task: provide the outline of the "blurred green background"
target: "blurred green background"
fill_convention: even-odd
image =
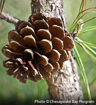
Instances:
[[[42,80],[36,83],[29,80],[28,80],[26,84],[23,84],[21,83],[16,79],[7,75],[6,73],[6,69],[3,67],[2,62],[5,58],[6,59],[3,55],[1,51],[2,47],[7,43],[8,43],[8,31],[14,29],[14,25],[8,23],[4,21],[0,20],[0,96],[1,104],[3,102],[8,104],[8,103],[12,104],[14,101],[16,105],[19,103],[20,105],[29,104],[31,105],[34,101],[34,99],[49,99],[48,88],[47,84],[45,80]],[[30,10],[30,0],[6,0],[5,6],[3,11],[10,14],[10,15],[14,16],[23,20],[27,20],[30,15],[31,11]],[[87,76],[89,83],[92,96],[92,98],[96,99],[96,63],[92,62],[92,61],[88,55],[78,46],[78,49],[80,53],[82,59],[86,70]],[[78,13],[79,8],[81,0],[64,0],[64,6],[66,18],[67,24],[69,29],[73,21]],[[96,30],[94,30],[78,36],[83,40],[93,43],[96,45]],[[87,0],[87,6],[90,7],[96,6],[96,0]],[[85,24],[84,27],[85,28],[89,26],[91,26],[96,25],[96,19],[93,20]],[[86,91],[84,87],[84,82],[82,81],[82,77],[80,77],[82,88],[85,97],[87,96]],[[85,20],[95,15],[93,14],[89,14],[84,18]],[[78,70],[79,72],[81,71],[79,70]],[[5,101],[2,100],[7,100]]]

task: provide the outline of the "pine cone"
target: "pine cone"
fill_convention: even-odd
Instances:
[[[16,29],[9,32],[8,35],[9,44],[3,47],[2,50],[3,54],[9,59],[3,62],[4,66],[4,67],[8,68],[7,73],[10,75],[12,75],[18,79],[22,82],[25,83],[27,79],[29,79],[33,81],[37,81],[43,79],[41,78],[46,78],[50,76],[53,73],[61,69],[62,69],[63,63],[65,61],[69,59],[68,51],[71,51],[74,46],[74,44],[70,35],[67,33],[69,35],[66,35],[66,33],[63,28],[63,24],[61,20],[58,18],[52,17],[45,17],[43,14],[39,13],[37,14],[33,14],[33,15],[29,17],[29,21],[28,22],[24,21],[19,21],[17,25],[16,24]]]

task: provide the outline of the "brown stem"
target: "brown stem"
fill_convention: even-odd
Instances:
[[[15,24],[20,20],[16,18],[11,16],[10,15],[3,12],[0,14],[0,19],[4,20],[15,25]]]

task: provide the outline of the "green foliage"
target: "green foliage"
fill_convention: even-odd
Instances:
[[[96,53],[91,47],[95,48],[95,46],[91,46],[90,48],[89,44],[85,44],[88,43],[81,40],[78,38],[76,41],[84,50],[89,56],[91,58],[92,58],[93,61],[96,62]],[[90,44],[92,45],[91,42]]]
[[[96,30],[96,25],[92,26],[90,26],[83,29],[81,29],[83,30],[79,33],[82,34],[95,30]]]
[[[78,25],[78,21],[83,18],[83,17],[87,15],[90,16],[89,13],[96,13],[96,11],[89,11],[95,9],[96,9],[96,7],[91,7],[83,9],[85,5],[84,2],[86,0],[81,0],[80,9],[79,7],[78,13],[72,24],[69,29],[70,32],[74,31],[73,30],[77,32],[75,36],[78,36],[78,33],[80,37],[83,33],[82,39],[84,37],[85,33],[87,33],[91,31],[96,30],[96,25],[92,26],[86,26],[85,27],[85,28],[82,29],[80,33],[79,33],[78,29],[79,31],[81,27],[79,23]],[[87,90],[86,93],[87,94],[89,99],[91,98],[91,95],[89,87],[90,87],[87,79],[88,78],[86,72],[87,72],[84,66],[85,66],[83,62],[82,61],[84,59],[84,57],[82,57],[83,58],[81,61],[81,56],[81,55],[78,54],[83,52],[79,51],[81,52],[78,51],[76,45],[74,48],[74,52],[76,57],[77,64],[78,62],[79,69],[83,78],[82,78],[84,82],[86,89]],[[88,40],[86,37],[86,41],[84,41],[78,38],[75,38],[75,41],[79,44],[82,49],[83,47],[84,52],[91,58],[94,63],[94,67],[96,63],[96,44],[94,44],[86,42]],[[82,23],[85,25],[85,23],[88,25],[87,23],[90,21],[91,21],[96,18],[96,16],[92,15],[94,16],[88,19],[86,18],[84,22]],[[95,78],[95,79],[92,80],[92,81],[96,82],[95,81],[96,78],[95,77],[92,78]],[[93,82],[91,82],[91,86],[92,84]],[[91,37],[90,41],[92,39]],[[87,96],[86,94],[86,99],[87,97]],[[91,36],[92,38],[92,35]]]
[[[86,88],[88,93],[88,99],[91,99],[91,96],[88,82],[85,69],[82,61],[78,51],[76,47],[76,46],[75,44],[74,49],[75,55],[77,59],[76,62],[77,60],[80,70],[81,74],[83,78],[85,85]]]

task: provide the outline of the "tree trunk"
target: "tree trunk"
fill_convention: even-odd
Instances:
[[[70,58],[69,60],[64,62],[63,67],[63,69],[59,71],[52,75],[52,77],[46,79],[46,80],[48,84],[49,90],[48,88],[49,92],[51,99],[58,100],[79,100],[83,99],[83,96],[80,84],[79,83],[79,76],[78,76],[76,64],[71,53],[72,52],[68,52],[70,53]],[[67,30],[65,19],[63,7],[63,0],[32,0],[31,5],[32,13],[35,13],[40,12],[46,15],[46,16],[57,17],[61,18],[64,23],[64,29]]]

